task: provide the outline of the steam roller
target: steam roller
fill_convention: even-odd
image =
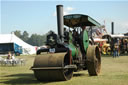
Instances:
[[[88,31],[92,31],[92,26],[95,26],[100,27],[100,24],[96,21],[90,17],[86,15],[80,14],[72,14],[63,16],[63,6],[61,5],[57,5],[57,18],[58,30],[58,34],[57,34],[52,31],[51,30],[47,36],[47,39],[46,44],[47,48],[42,48],[38,50],[37,51],[37,55],[35,58],[33,66],[31,68],[34,72],[34,74],[37,80],[42,81],[62,81],[69,80],[72,78],[73,74],[73,72],[75,72],[83,70],[88,70],[90,76],[96,76],[100,73],[101,63],[101,58],[98,46],[88,43],[91,42],[93,43],[93,39],[91,33],[89,36]],[[65,24],[65,28],[64,26]]]

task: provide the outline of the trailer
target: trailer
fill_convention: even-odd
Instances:
[[[20,56],[18,55],[22,54],[22,46],[19,45],[15,43],[0,43],[0,54],[8,54],[8,52],[14,53],[16,56]]]

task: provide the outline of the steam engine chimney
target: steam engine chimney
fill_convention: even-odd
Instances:
[[[58,33],[59,37],[63,43],[64,30],[64,25],[63,12],[63,5],[58,5],[56,6],[57,10],[57,19]]]
[[[114,22],[112,22],[111,25],[111,33],[113,36],[114,32]]]

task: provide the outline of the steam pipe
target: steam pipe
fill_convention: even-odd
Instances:
[[[56,6],[57,10],[57,19],[58,33],[59,37],[62,42],[63,42],[64,30],[64,25],[63,12],[63,5],[58,5]]]

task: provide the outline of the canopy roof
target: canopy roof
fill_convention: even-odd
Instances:
[[[101,26],[99,22],[98,24],[98,22],[87,15],[79,14],[73,14],[69,15],[65,15],[64,18],[64,25],[65,25],[72,28],[75,27],[88,26],[96,26],[100,27]]]

